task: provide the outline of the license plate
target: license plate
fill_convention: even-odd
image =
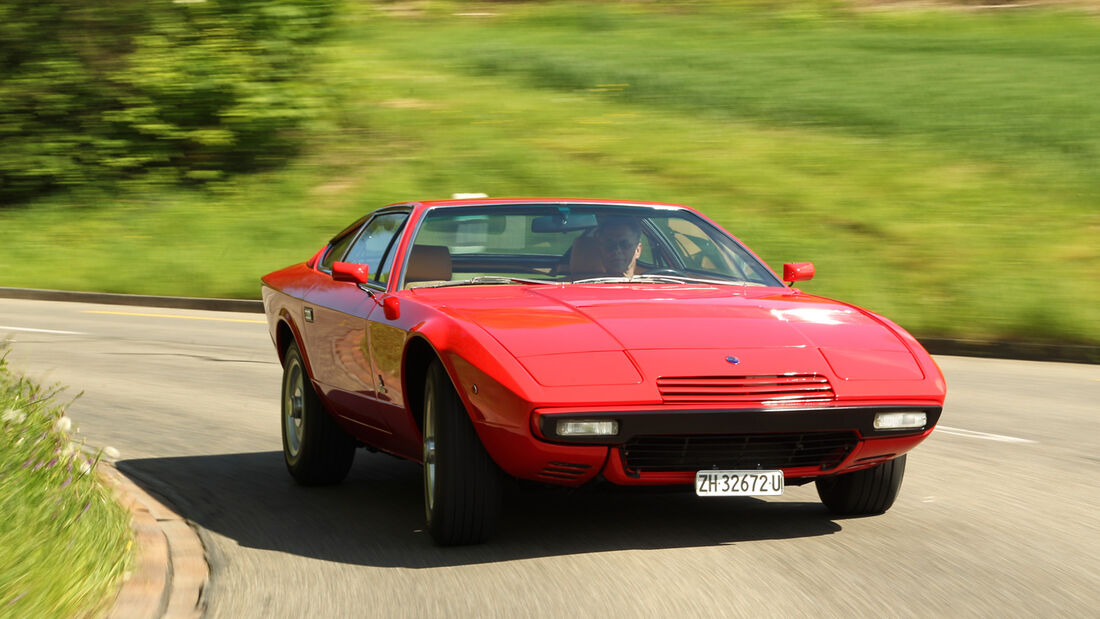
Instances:
[[[701,496],[769,496],[782,495],[784,488],[784,476],[781,470],[704,470],[697,472],[695,481],[696,495]]]

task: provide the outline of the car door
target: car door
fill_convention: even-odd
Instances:
[[[380,292],[375,296],[376,306],[369,315],[368,328],[370,355],[376,387],[376,405],[378,414],[392,434],[387,445],[379,445],[388,451],[411,458],[419,457],[422,447],[419,428],[408,410],[404,390],[402,366],[406,344],[410,335],[409,330],[422,321],[422,315],[414,310],[416,306],[396,290],[392,292]],[[381,280],[388,283],[399,247],[396,242],[384,260],[379,272]]]
[[[391,431],[379,410],[376,378],[371,367],[368,316],[379,306],[372,297],[384,288],[377,276],[386,252],[398,237],[408,216],[407,211],[378,212],[358,230],[341,256],[326,256],[318,268],[325,275],[307,295],[305,337],[309,341],[314,379],[325,402],[332,412],[353,425],[349,428],[357,437],[371,444],[385,443]],[[337,261],[366,265],[375,285],[336,281],[331,276],[331,264]]]

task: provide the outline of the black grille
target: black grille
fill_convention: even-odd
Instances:
[[[836,467],[857,446],[858,438],[854,432],[815,432],[807,433],[747,434],[735,435],[637,436],[628,441],[621,448],[625,466],[628,470],[636,472],[675,472],[711,469],[779,469],[801,467],[815,467],[825,470]]]

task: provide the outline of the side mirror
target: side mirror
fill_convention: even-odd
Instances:
[[[369,282],[368,265],[343,262],[334,262],[332,266],[332,276],[335,281],[350,282],[358,284],[364,284]]]
[[[384,316],[388,320],[397,320],[400,316],[400,302],[398,298],[393,296],[387,296],[382,302]]]
[[[812,262],[803,262],[799,263],[784,263],[783,278],[784,282],[792,283],[798,281],[806,281],[812,279],[815,273],[815,269]]]

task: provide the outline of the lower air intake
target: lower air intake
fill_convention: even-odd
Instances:
[[[649,472],[680,472],[710,469],[739,470],[775,469],[813,467],[823,470],[835,468],[849,455],[858,443],[858,436],[852,432],[814,432],[810,433],[796,433],[717,435],[643,436],[634,437],[622,446],[621,453],[627,470],[640,473]]]
[[[539,477],[548,479],[567,480],[574,480],[585,474],[587,470],[591,468],[591,465],[560,462],[549,462],[539,474]]]

